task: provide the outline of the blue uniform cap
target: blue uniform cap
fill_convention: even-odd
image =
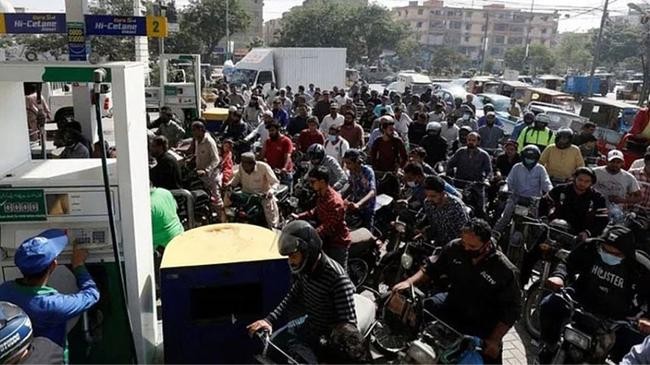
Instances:
[[[63,250],[68,243],[68,237],[64,231],[59,229],[51,229],[43,232],[37,236],[28,239],[23,242],[16,252],[14,259],[16,265],[23,275],[33,275],[43,272],[57,257]]]

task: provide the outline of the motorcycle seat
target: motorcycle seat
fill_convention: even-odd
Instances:
[[[360,228],[350,232],[351,242],[351,246],[353,246],[364,243],[373,242],[376,240],[376,239],[368,229],[364,228]]]
[[[366,297],[359,294],[354,294],[355,310],[356,315],[357,319],[357,327],[360,332],[362,336],[367,337],[366,336],[371,329],[375,321],[375,317],[376,307],[374,302],[370,299]]]

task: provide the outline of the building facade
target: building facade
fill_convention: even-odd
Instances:
[[[282,30],[282,18],[278,18],[269,20],[264,23],[263,32],[263,38],[265,46],[269,46],[279,39],[281,28]]]
[[[247,53],[249,44],[257,39],[263,39],[264,34],[263,33],[263,14],[264,0],[237,0],[240,6],[243,10],[250,18],[250,22],[246,31],[242,32],[238,32],[231,35],[231,40],[234,44],[235,53],[241,53],[244,49]]]
[[[445,6],[444,1],[438,0],[427,0],[421,5],[416,1],[410,1],[408,6],[394,8],[392,12],[395,19],[406,22],[417,38],[419,44],[426,47],[445,46],[455,49],[473,60],[481,59],[484,46],[486,51],[486,57],[497,60],[502,59],[507,49],[516,46],[525,46],[528,38],[531,44],[542,44],[550,47],[556,44],[558,32],[558,24],[559,16],[553,13],[529,12],[518,9],[506,8],[504,4],[497,4],[487,5],[480,8],[464,8]]]

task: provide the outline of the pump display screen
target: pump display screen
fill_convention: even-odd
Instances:
[[[70,215],[70,201],[69,194],[46,194],[47,214],[50,216],[55,216]]]
[[[262,286],[258,283],[253,284],[229,285],[225,286],[192,288],[190,294],[190,298],[191,302],[190,307],[191,319],[200,322],[212,322],[231,321],[233,317],[245,317],[256,318],[263,315],[262,301]]]

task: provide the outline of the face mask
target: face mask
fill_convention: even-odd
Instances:
[[[479,250],[465,250],[465,252],[469,257],[473,259],[478,257],[482,254],[481,249],[477,249]]]
[[[608,265],[613,266],[618,265],[622,262],[622,258],[609,253],[603,250],[602,247],[598,247],[598,252],[603,262]]]
[[[470,115],[468,114],[463,114],[462,119],[466,121],[470,119]]]
[[[413,188],[417,186],[417,183],[414,181],[409,181],[408,183],[407,181],[407,186],[411,188]]]
[[[328,138],[330,142],[335,142],[337,141],[337,137],[339,136],[335,135],[329,135]]]
[[[537,161],[533,159],[525,158],[524,161],[524,165],[528,166],[532,166],[535,165]]]

